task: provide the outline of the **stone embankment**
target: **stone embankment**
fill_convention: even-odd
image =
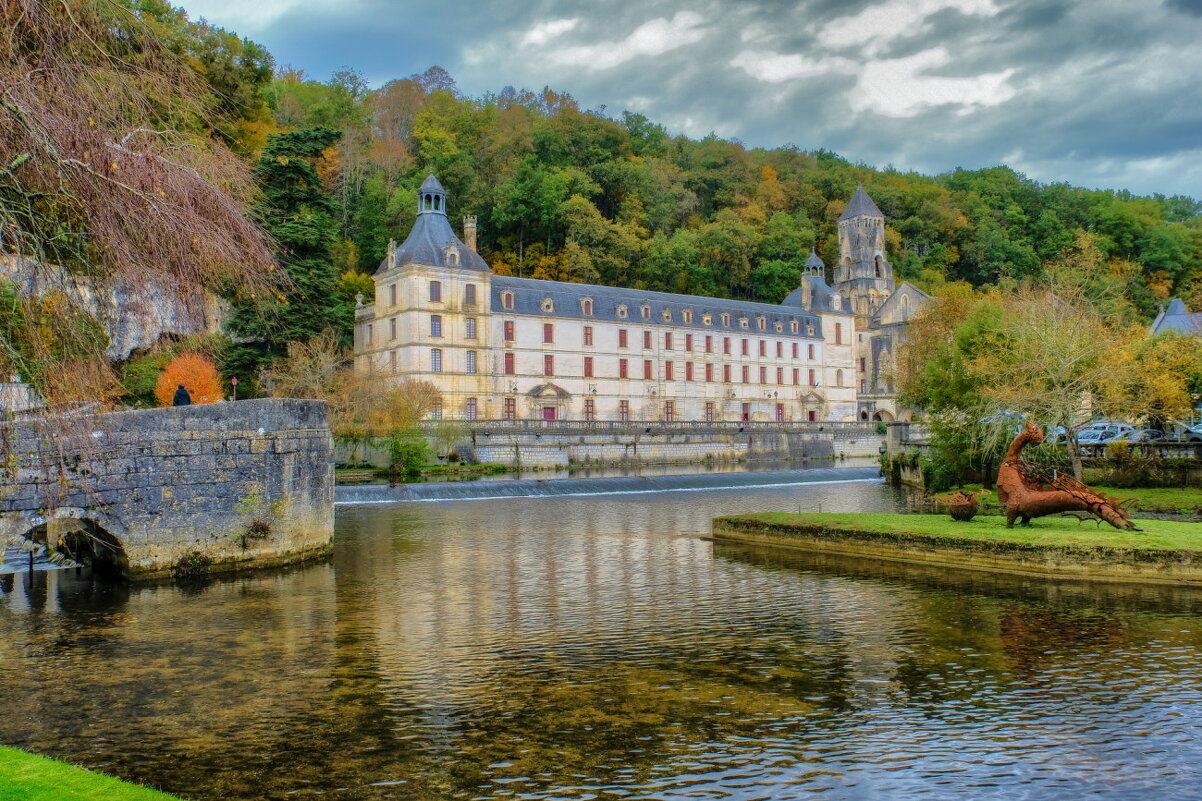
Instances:
[[[713,522],[713,539],[720,541],[840,554],[885,561],[933,564],[956,570],[974,570],[1050,578],[1202,586],[1202,528],[1193,523],[1139,520],[1140,533],[1095,528],[1092,521],[1040,518],[1029,528],[1006,529],[1002,517],[979,517],[968,523],[955,523],[947,515],[823,514],[764,513],[716,518]]]
[[[11,423],[0,428],[7,467],[6,483],[0,490],[0,542],[34,542],[114,566],[135,577],[165,575],[182,561],[210,570],[286,564],[328,551],[333,533],[333,448],[324,402],[287,399],[264,399]]]

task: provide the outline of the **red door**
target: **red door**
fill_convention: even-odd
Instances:
[[[556,419],[556,407],[552,406],[544,406],[543,409],[543,419],[548,421],[552,421]]]
[[[751,411],[749,403],[742,403],[742,421],[746,422],[750,420]]]
[[[775,408],[776,422],[784,422],[784,404],[777,403]]]

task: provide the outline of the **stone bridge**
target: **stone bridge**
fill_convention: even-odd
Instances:
[[[138,577],[165,575],[182,559],[217,570],[294,562],[329,550],[333,529],[333,447],[323,402],[288,399],[260,399],[235,402],[23,421],[0,426],[0,542],[19,552],[48,554],[69,565],[78,560]]]

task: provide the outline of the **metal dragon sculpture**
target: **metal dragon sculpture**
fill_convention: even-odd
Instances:
[[[1043,441],[1044,433],[1029,420],[1009,447],[1000,467],[996,483],[999,502],[1004,505],[1007,528],[1013,527],[1015,519],[1020,519],[1023,525],[1028,525],[1032,518],[1065,512],[1080,511],[1087,512],[1121,530],[1139,530],[1129,519],[1128,511],[1115,499],[1093,490],[1070,476],[1059,474],[1049,474],[1022,460],[1022,450],[1029,444],[1037,445]]]

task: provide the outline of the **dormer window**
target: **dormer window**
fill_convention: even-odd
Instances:
[[[541,306],[542,311],[549,314],[554,312],[554,303],[552,299],[548,297],[543,299]]]
[[[757,318],[757,326],[758,330],[762,331],[766,330],[767,323],[766,318],[761,316]]]
[[[514,309],[514,296],[512,292],[506,291],[501,294],[501,300],[503,309],[510,310]]]
[[[628,315],[628,310],[626,305],[618,305],[616,311],[618,317],[625,319]]]
[[[774,330],[778,333],[783,332],[783,323],[777,321],[774,325]]]
[[[722,313],[721,316],[721,325],[724,326],[729,327],[730,323],[730,315],[727,313]]]
[[[687,309],[682,311],[682,319],[684,323],[689,324],[693,323],[694,314],[692,310]]]
[[[651,309],[648,305],[641,306],[641,315],[643,320],[651,320]]]
[[[741,329],[749,329],[749,320],[745,317],[741,317],[739,320],[739,325]]]
[[[794,334],[799,333],[799,322],[795,320],[790,322],[790,332]]]
[[[811,324],[807,326],[806,332],[808,336],[813,336],[815,333],[815,327]]]
[[[665,322],[672,322],[672,313],[670,309],[664,309],[662,312],[662,320]]]
[[[581,312],[586,316],[593,316],[593,300],[586,298],[581,300]]]
[[[713,319],[712,314],[704,314],[702,318],[703,324],[707,326],[712,325]]]

